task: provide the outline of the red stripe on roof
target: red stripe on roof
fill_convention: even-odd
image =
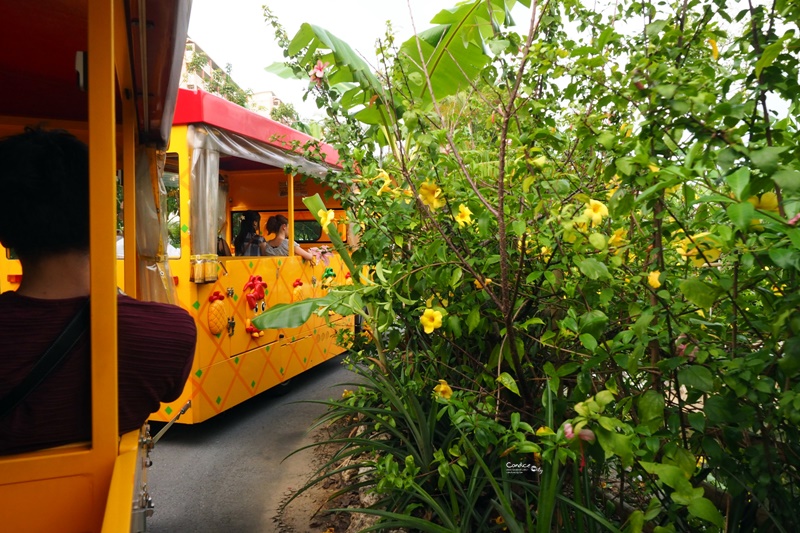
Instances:
[[[290,127],[246,109],[222,98],[198,89],[193,90],[179,89],[173,125],[182,125],[203,123],[265,143],[285,151],[292,151],[302,154],[302,145],[315,139]],[[340,166],[337,151],[330,145],[320,142],[320,150],[325,156],[325,163],[335,166]],[[290,143],[299,142],[300,148],[293,150]]]

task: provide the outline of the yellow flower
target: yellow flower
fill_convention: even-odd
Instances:
[[[461,228],[466,224],[472,224],[471,217],[472,213],[468,207],[463,204],[459,204],[459,211],[458,215],[454,218]]]
[[[347,398],[354,395],[352,394],[354,394],[352,390],[344,389],[343,393],[342,394],[342,399]]]
[[[548,247],[546,246],[542,246],[540,250],[542,261],[547,262],[550,258],[552,254],[552,250]]]
[[[425,333],[429,334],[442,326],[442,313],[428,307],[420,318],[420,322],[424,329]]]
[[[653,164],[648,164],[648,167],[651,172],[655,173],[660,171],[660,168],[657,166]]]
[[[609,238],[608,243],[608,247],[619,247],[625,245],[626,241],[625,237],[626,231],[624,228],[620,228],[615,230],[614,234]]]
[[[719,57],[719,53],[716,41],[713,39],[708,39],[708,42],[711,48],[712,58],[716,61],[717,61]]]
[[[542,168],[548,161],[548,159],[543,155],[531,160],[532,164],[538,168]]]
[[[440,198],[442,192],[440,187],[434,183],[428,182],[426,181],[420,186],[419,191],[420,198],[424,204],[435,210],[445,205],[444,200]]]
[[[536,431],[536,435],[540,437],[544,436],[553,435],[555,434],[553,430],[547,426],[540,426]]]
[[[593,226],[599,225],[604,217],[608,216],[608,209],[604,204],[596,200],[590,199],[584,212],[586,217],[591,220]]]
[[[328,225],[333,222],[335,214],[333,210],[327,210],[327,212],[323,209],[318,211],[317,215],[320,220],[320,223],[323,231],[327,236],[328,232]]]
[[[690,238],[679,240],[676,252],[691,262],[692,266],[699,267],[705,266],[706,262],[711,263],[715,261],[720,257],[721,253],[718,247],[720,244],[716,237],[707,232],[703,232],[695,235]]]
[[[487,279],[486,277],[482,283],[479,279],[474,280],[474,284],[477,290],[478,289],[482,289],[492,283],[492,279],[487,277]]]
[[[659,278],[661,274],[659,270],[656,270],[649,273],[648,278],[648,283],[652,288],[656,289],[660,287],[661,285]]]
[[[384,170],[380,170],[379,174],[376,176],[375,180],[383,179],[383,184],[377,192],[378,197],[385,192],[391,192],[391,186],[393,183],[392,179]]]
[[[411,198],[413,197],[413,193],[410,188],[406,188],[402,189],[398,187],[391,190],[392,196],[396,199],[403,199],[404,203],[408,204],[411,203]]]
[[[756,195],[747,199],[757,209],[764,211],[778,212],[778,202],[777,195],[773,192],[765,192],[759,199]]]
[[[611,199],[616,192],[619,188],[620,184],[620,180],[619,176],[615,174],[612,179],[609,183],[609,189],[607,193],[607,198]]]
[[[434,393],[445,400],[449,400],[451,397],[453,392],[451,388],[447,383],[446,380],[440,379],[438,385],[434,387]]]

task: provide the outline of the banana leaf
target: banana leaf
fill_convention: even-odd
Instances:
[[[251,320],[252,325],[261,330],[266,329],[281,329],[298,327],[306,322],[314,311],[331,303],[331,298],[328,296],[317,298],[312,298],[288,304],[277,304],[258,315]]]

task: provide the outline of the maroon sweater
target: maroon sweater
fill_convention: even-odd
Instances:
[[[138,301],[121,294],[118,299],[118,341],[119,433],[138,429],[161,402],[173,401],[180,396],[192,364],[196,340],[196,328],[193,320],[185,310],[173,305]],[[8,415],[0,419],[0,454],[17,453],[91,439],[91,421],[89,336],[87,331],[64,361]],[[39,358],[77,312],[85,297],[57,300],[45,300],[26,297],[13,292],[0,293],[0,397],[4,396],[26,376]]]

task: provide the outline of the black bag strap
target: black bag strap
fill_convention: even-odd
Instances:
[[[0,400],[0,419],[8,414],[34,390],[63,361],[65,357],[73,348],[84,332],[88,330],[90,314],[89,300],[86,301],[61,333],[40,358],[25,378]]]

